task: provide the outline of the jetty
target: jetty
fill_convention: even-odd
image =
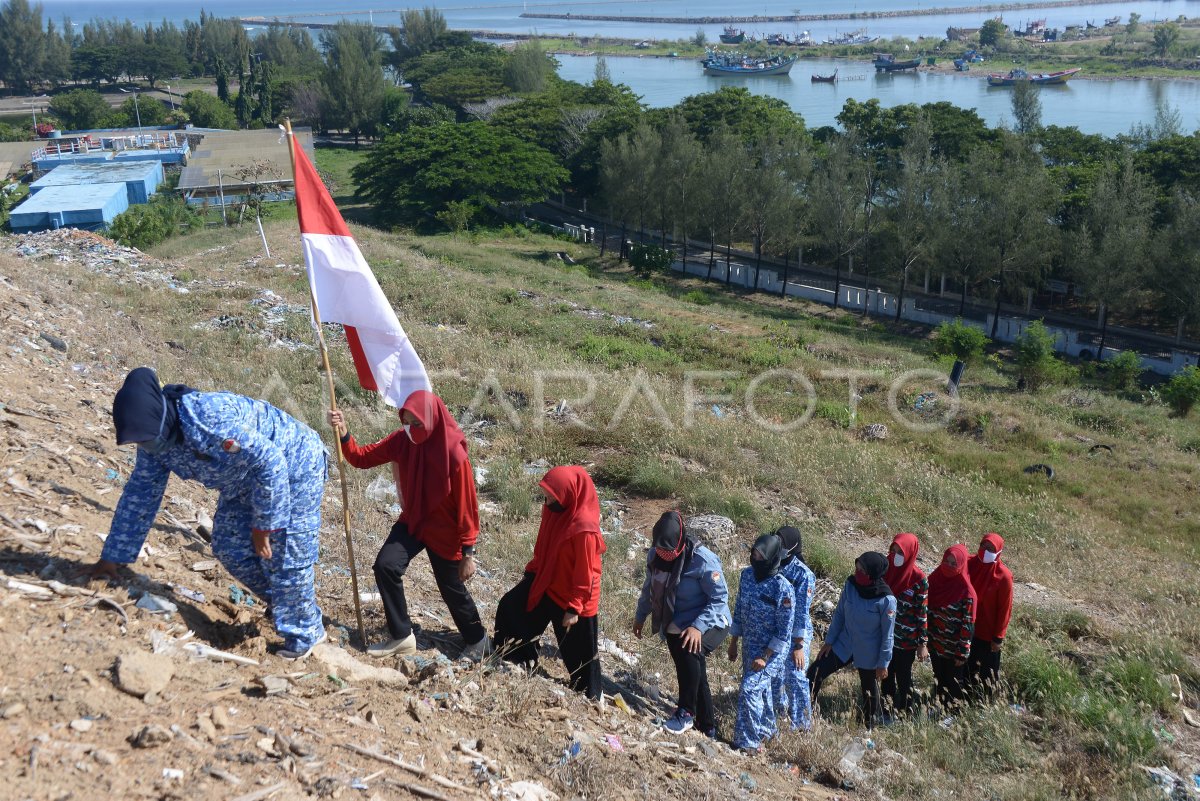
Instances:
[[[1043,0],[1038,2],[981,4],[966,6],[823,13],[811,14],[770,15],[686,16],[652,16],[525,12],[520,14],[520,18],[612,22],[628,22],[650,24],[679,24],[696,25],[762,23],[811,22],[871,19],[977,13],[1000,13],[1023,10],[1105,4],[1117,4],[1123,0]]]

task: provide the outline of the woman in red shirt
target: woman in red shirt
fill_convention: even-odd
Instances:
[[[973,694],[991,696],[999,680],[1001,650],[1013,608],[1013,577],[1011,571],[1000,561],[1005,542],[999,534],[989,533],[982,538],[978,552],[968,561],[968,571],[971,582],[978,595],[978,612],[967,667],[967,682]]]
[[[607,548],[601,534],[599,500],[591,478],[581,466],[561,466],[550,469],[539,485],[546,498],[532,560],[526,565],[524,578],[499,601],[496,616],[496,650],[508,661],[533,666],[539,661],[536,643],[548,624],[552,624],[563,661],[570,674],[571,688],[593,699],[601,697],[601,674],[598,656],[598,611],[602,555]]]
[[[474,551],[479,529],[478,506],[473,469],[468,458],[465,437],[439,397],[423,389],[410,394],[399,414],[404,427],[375,444],[360,447],[349,433],[341,411],[329,411],[329,421],[341,438],[343,455],[352,466],[366,470],[390,462],[403,509],[373,566],[389,629],[389,639],[367,649],[373,657],[415,653],[417,649],[403,587],[403,578],[412,558],[427,549],[436,584],[465,643],[463,654],[477,660],[486,655],[489,643],[476,606],[464,583],[475,574]]]

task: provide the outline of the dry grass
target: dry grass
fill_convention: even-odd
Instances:
[[[987,531],[1000,531],[1017,581],[1041,584],[1046,592],[1022,591],[1005,661],[1013,695],[1030,711],[1014,716],[1006,704],[975,712],[948,731],[932,723],[903,724],[874,738],[919,766],[920,783],[880,767],[876,782],[893,797],[933,798],[932,790],[1005,799],[1136,797],[1146,787],[1134,764],[1169,756],[1150,728],[1170,722],[1169,705],[1151,690],[1160,673],[1178,673],[1192,698],[1200,688],[1200,594],[1195,587],[1200,525],[1193,502],[1197,479],[1194,422],[1171,418],[1164,406],[1076,388],[1029,395],[1016,393],[1004,365],[993,362],[968,371],[961,408],[950,425],[922,433],[897,425],[888,407],[888,384],[903,371],[938,367],[922,341],[811,304],[714,292],[702,307],[681,297],[702,287],[698,280],[641,282],[581,246],[516,234],[418,238],[362,228],[355,235],[435,379],[435,385],[464,425],[473,424],[472,460],[490,471],[480,496],[499,505],[487,518],[481,553],[486,592],[497,595],[518,578],[536,532],[536,465],[572,462],[591,466],[604,499],[725,514],[737,520],[743,541],[783,521],[799,523],[822,573],[839,576],[862,549],[883,549],[896,531],[915,531],[928,558],[956,540],[972,545]],[[178,345],[156,363],[164,377],[266,397],[321,429],[326,396],[314,350],[267,349],[254,327],[211,331],[192,328],[223,313],[257,319],[248,303],[266,286],[298,305],[307,300],[294,223],[280,220],[266,227],[275,258],[260,259],[258,239],[248,231],[210,231],[166,243],[155,253],[195,280],[188,295],[116,286],[103,277],[76,276],[78,290],[142,321],[147,342],[113,342],[111,359],[131,366],[146,361],[164,340]],[[673,670],[663,646],[628,634],[643,559],[626,559],[635,532],[605,516],[609,536],[602,615],[603,634],[643,657],[635,681],[658,671],[672,688]],[[752,423],[744,394],[756,374],[780,367],[802,371],[814,382],[818,414],[798,431],[776,432]],[[773,758],[799,764],[811,779],[826,770],[855,729],[847,717],[854,687],[838,679],[824,698],[831,717],[809,737],[786,737],[772,749]],[[335,372],[352,427],[365,440],[392,430],[394,415],[353,385],[348,356],[334,344]],[[757,408],[779,421],[798,417],[807,403],[797,387],[780,382],[762,387]],[[383,510],[355,501],[360,554],[372,554],[387,524]],[[586,798],[604,777],[601,767],[577,765],[561,781]],[[687,375],[694,371],[724,371],[697,384],[701,392],[733,398],[687,402]],[[711,660],[713,689],[736,687],[736,673],[719,653]],[[858,427],[883,421],[892,432],[884,443],[861,442]],[[852,428],[848,382],[826,371],[868,371],[859,381]],[[586,382],[537,372],[590,371],[595,399],[582,404]],[[303,313],[287,317],[284,336],[311,340]],[[547,414],[565,397],[581,425],[566,425]],[[359,500],[376,473],[349,472],[352,497]],[[1055,465],[1054,482],[1022,471],[1038,461]],[[742,556],[739,545],[722,555],[732,576]],[[902,407],[927,387],[916,382],[900,393]],[[582,265],[568,266],[546,254],[566,249]],[[720,692],[720,704],[730,722],[732,696]],[[612,315],[651,322],[652,327],[616,322]]]

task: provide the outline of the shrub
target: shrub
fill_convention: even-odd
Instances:
[[[1200,401],[1200,370],[1195,366],[1187,366],[1173,376],[1162,390],[1161,395],[1179,417],[1185,417],[1196,403]]]
[[[149,204],[133,206],[115,218],[108,231],[109,236],[122,245],[145,250],[181,233],[185,233],[201,224],[201,219],[186,203],[182,198],[163,194],[152,196]]]
[[[595,476],[598,481],[609,486],[622,487],[628,492],[650,498],[667,498],[676,493],[683,472],[677,465],[641,456],[613,457],[596,469]]]
[[[1054,340],[1041,321],[1033,321],[1016,340],[1016,359],[1019,375],[1024,382],[1027,389],[1033,391],[1050,384],[1069,384],[1077,380],[1078,371],[1058,359],[1054,354]]]
[[[698,305],[705,306],[713,304],[713,298],[709,293],[702,290],[692,290],[680,296],[681,300]]]
[[[968,364],[975,363],[982,359],[988,339],[986,333],[981,329],[965,323],[960,319],[942,322],[938,327],[933,345],[934,353],[938,355],[949,355]]]
[[[656,272],[665,272],[669,270],[674,259],[674,255],[670,250],[662,248],[656,245],[636,243],[632,247],[630,253],[630,262],[636,272],[646,275]]]
[[[1137,388],[1138,380],[1143,370],[1140,357],[1136,352],[1129,350],[1124,350],[1104,364],[1105,382],[1111,390],[1122,392],[1131,391]]]

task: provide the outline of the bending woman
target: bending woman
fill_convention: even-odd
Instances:
[[[637,606],[633,631],[641,639],[645,620],[650,617],[652,631],[665,639],[676,670],[679,691],[676,712],[662,725],[669,733],[681,734],[696,726],[708,736],[715,737],[715,717],[707,673],[707,656],[726,639],[731,616],[728,604],[728,591],[719,559],[714,553],[688,536],[680,512],[672,511],[663,514],[654,527],[652,545],[647,554],[646,574]]]
[[[496,615],[496,649],[507,661],[533,666],[539,661],[536,641],[551,623],[573,688],[593,700],[601,696],[601,674],[598,656],[598,611],[602,557],[606,547],[600,531],[599,500],[591,478],[581,466],[552,467],[539,484],[545,499],[533,557],[526,566],[523,579],[499,600]]]
[[[372,445],[360,446],[349,433],[341,411],[329,411],[329,423],[338,431],[347,463],[364,470],[390,462],[403,509],[375,560],[374,571],[389,630],[389,638],[367,649],[372,657],[415,653],[417,649],[402,580],[413,558],[427,549],[434,578],[465,645],[463,654],[476,660],[486,655],[488,643],[478,610],[464,583],[475,574],[474,551],[479,529],[478,507],[473,469],[467,455],[465,437],[439,397],[422,389],[411,394],[398,413],[404,427]]]

